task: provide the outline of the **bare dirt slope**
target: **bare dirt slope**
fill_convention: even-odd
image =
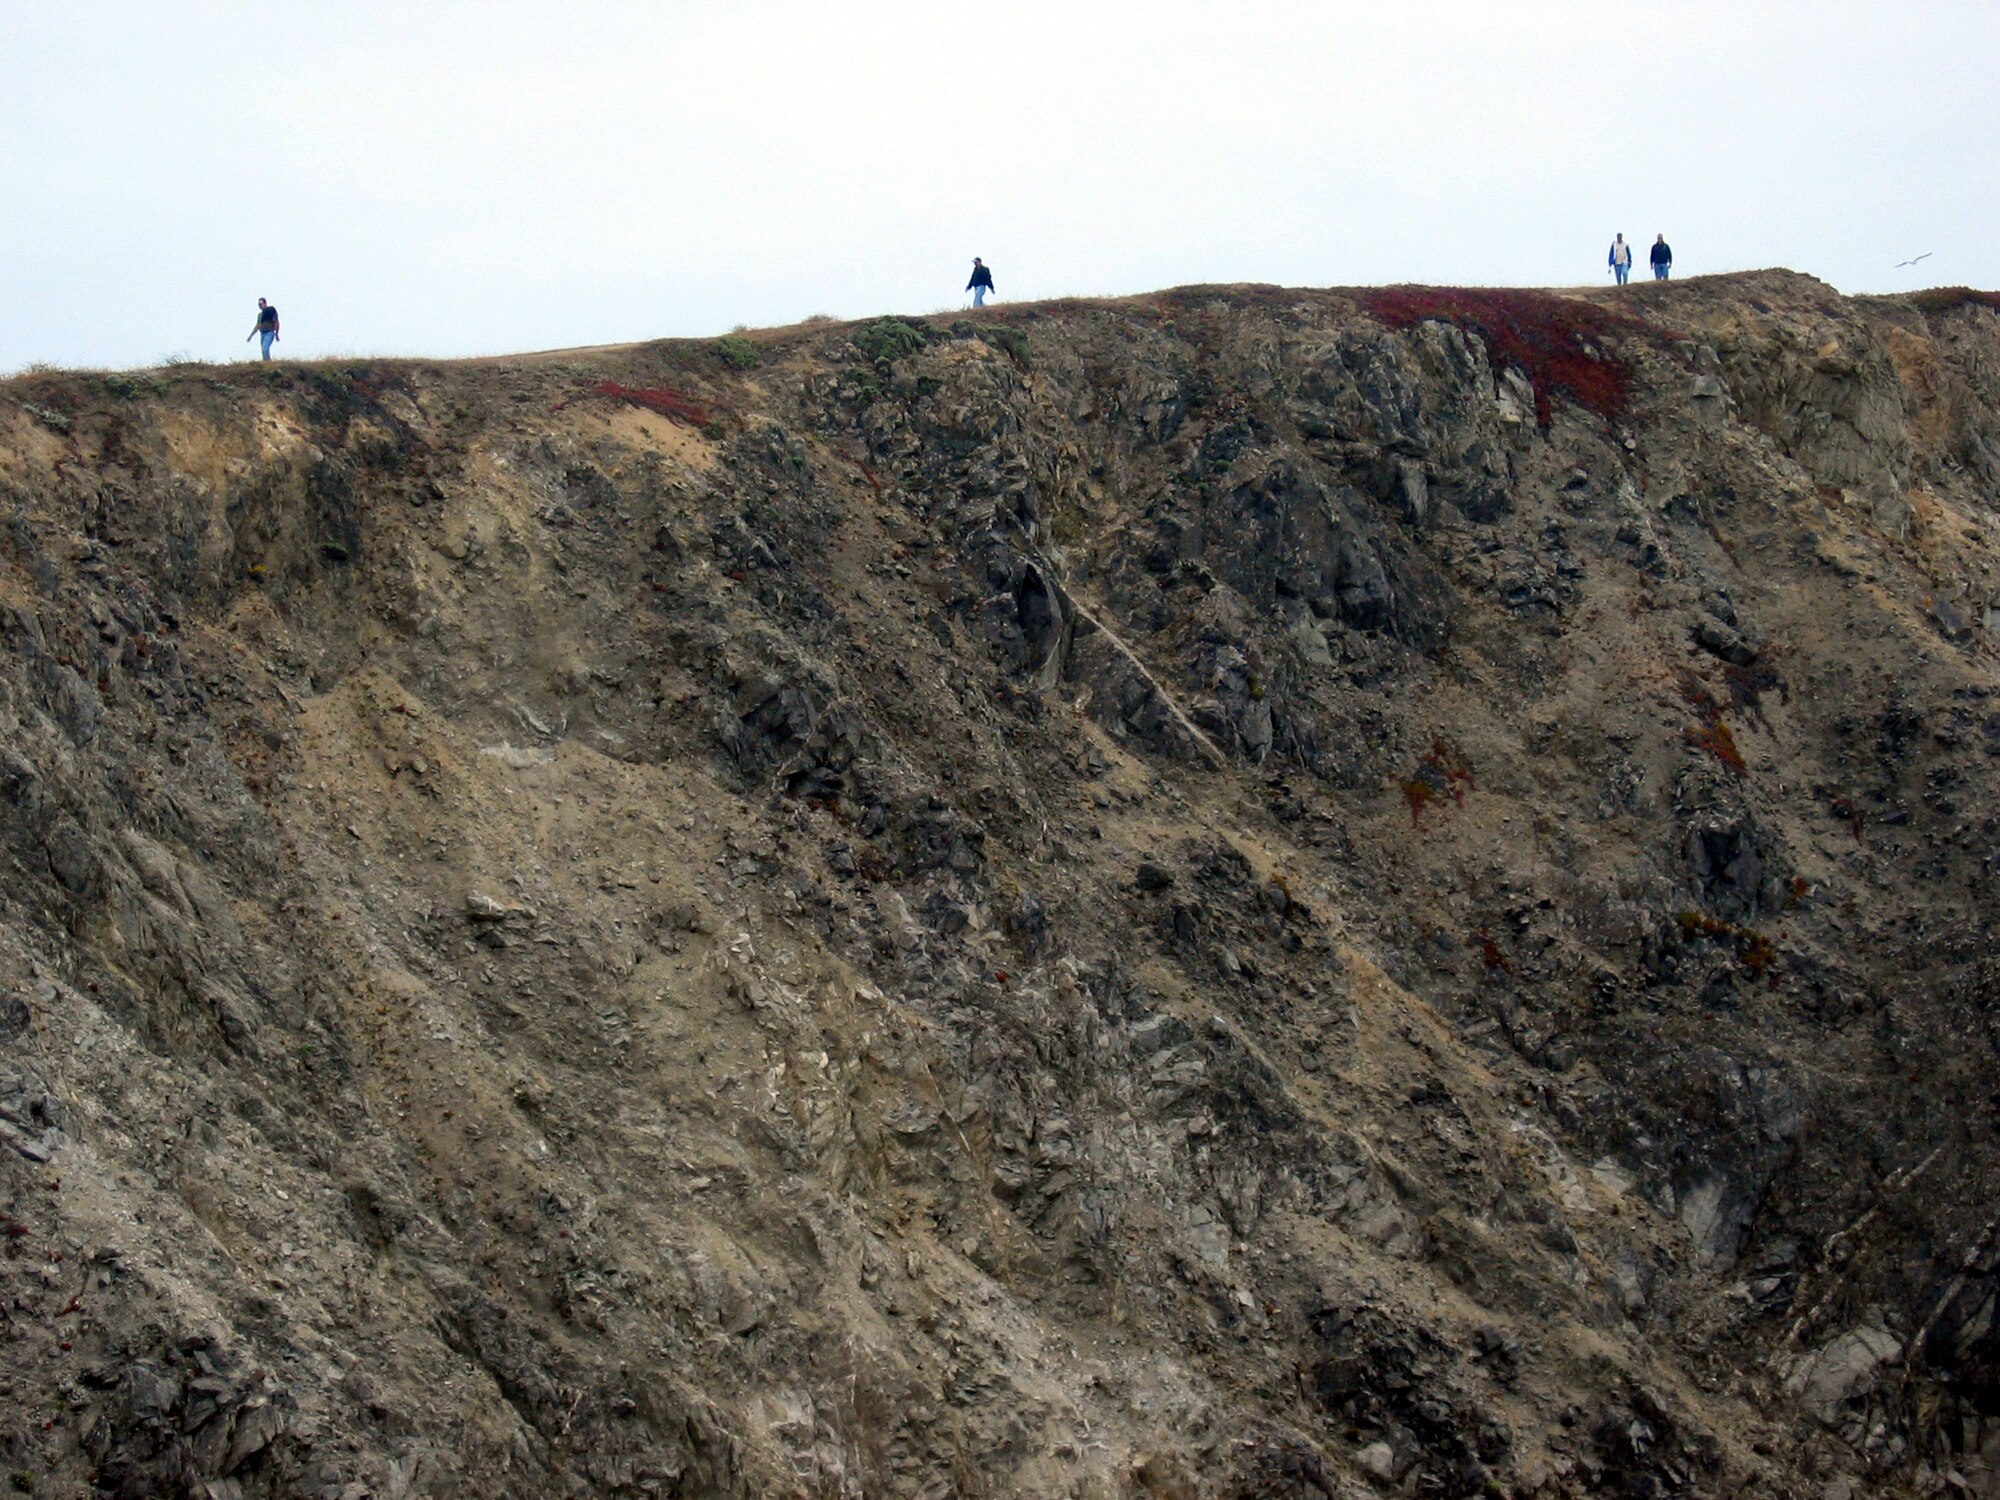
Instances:
[[[2000,1495],[2000,1060],[1995,1056],[2000,467],[2000,312],[1976,294],[1857,301],[1773,271],[1603,295],[1218,288],[504,361],[25,375],[0,385],[0,1469],[36,1496],[951,1496]]]

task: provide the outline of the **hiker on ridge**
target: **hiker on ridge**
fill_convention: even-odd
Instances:
[[[251,334],[246,335],[246,343],[251,338],[261,336],[262,359],[266,361],[271,359],[271,346],[279,338],[279,318],[277,309],[260,297],[258,301],[259,313]]]
[[[994,289],[992,273],[980,258],[974,257],[972,275],[965,288],[973,293],[975,307],[982,307],[986,295]]]
[[[1665,241],[1663,234],[1658,234],[1650,252],[1650,261],[1655,279],[1662,280],[1669,279],[1673,255],[1671,249]]]
[[[1632,254],[1630,246],[1620,233],[1615,236],[1610,248],[1608,263],[1615,275],[1617,284],[1621,286],[1627,284],[1632,263]]]

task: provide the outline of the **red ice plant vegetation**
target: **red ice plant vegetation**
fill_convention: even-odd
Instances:
[[[1732,732],[1726,722],[1717,717],[1712,722],[1683,730],[1683,737],[1688,744],[1711,754],[1738,776],[1745,774],[1747,765],[1737,746]]]
[[[1788,687],[1776,668],[1758,659],[1746,667],[1728,663],[1722,667],[1724,680],[1732,709],[1751,716],[1768,730],[1769,726],[1762,709],[1762,696],[1765,691],[1776,689],[1782,702],[1788,702]]]
[[[1681,677],[1682,696],[1701,718],[1700,726],[1683,729],[1683,739],[1689,745],[1708,752],[1739,777],[1747,773],[1747,766],[1729,726],[1721,716],[1721,706],[1707,689],[1686,672]]]
[[[1693,911],[1681,911],[1677,919],[1682,930],[1689,938],[1700,937],[1731,943],[1735,946],[1737,959],[1754,980],[1767,981],[1771,988],[1776,988],[1778,953],[1768,937],[1752,929]]]
[[[598,396],[627,402],[698,428],[705,428],[712,419],[707,410],[687,396],[669,387],[632,387],[607,379],[595,386],[592,393]]]
[[[1422,809],[1432,798],[1441,793],[1448,794],[1456,805],[1464,806],[1466,790],[1476,788],[1472,773],[1460,762],[1442,737],[1434,739],[1431,749],[1420,761],[1412,777],[1399,783],[1410,809],[1413,826],[1419,826]]]
[[[1839,793],[1836,789],[1822,785],[1815,787],[1815,795],[1824,798],[1831,811],[1845,822],[1857,844],[1864,841],[1864,816],[1859,805],[1853,798]]]
[[[1496,374],[1511,366],[1522,370],[1535,394],[1537,423],[1545,429],[1552,421],[1552,396],[1559,393],[1607,421],[1620,419],[1628,406],[1632,383],[1631,367],[1605,345],[1618,334],[1650,331],[1647,325],[1580,300],[1540,292],[1506,289],[1399,286],[1357,292],[1360,305],[1387,326],[1401,331],[1427,320],[1443,321],[1481,336]]]
[[[1479,951],[1485,970],[1513,973],[1513,965],[1489,930],[1483,927],[1473,931],[1468,940],[1468,946]]]

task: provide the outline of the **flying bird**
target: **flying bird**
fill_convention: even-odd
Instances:
[[[1905,261],[1897,263],[1894,268],[1901,268],[1915,265],[1919,262],[1930,257],[1935,252],[1926,252],[1921,255]]]

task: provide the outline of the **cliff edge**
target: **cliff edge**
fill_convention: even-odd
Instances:
[[[2000,856],[2000,298],[1962,291],[1857,300],[1778,270],[1598,292],[1217,287],[504,359],[26,374],[0,387],[0,1466],[23,1494],[400,1500],[407,1496],[2000,1496],[2000,1075],[1995,863]]]

